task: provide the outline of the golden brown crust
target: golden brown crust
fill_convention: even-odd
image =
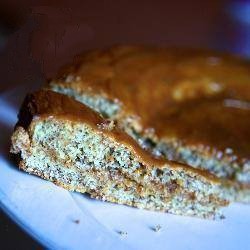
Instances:
[[[49,91],[40,91],[35,93],[34,93],[27,96],[21,109],[19,116],[19,122],[15,129],[20,129],[20,126],[28,128],[32,130],[32,127],[37,121],[54,117],[72,122],[84,122],[90,126],[98,133],[102,133],[110,137],[115,139],[116,142],[121,143],[130,148],[145,166],[150,167],[154,166],[161,167],[167,167],[175,169],[183,169],[193,175],[196,175],[211,182],[221,182],[215,177],[206,171],[193,168],[187,165],[155,158],[145,151],[130,137],[124,132],[115,127],[112,129],[103,129],[103,126],[99,126],[106,121],[95,112],[81,103],[74,100],[64,95]],[[27,121],[27,117],[29,117],[29,121]]]
[[[97,51],[78,57],[74,64],[63,69],[54,82],[65,87],[69,87],[82,92],[93,94],[100,94],[110,99],[119,101],[123,106],[124,112],[138,116],[144,128],[154,128],[157,135],[161,138],[175,139],[186,145],[190,145],[203,148],[214,153],[218,152],[225,154],[228,148],[233,151],[233,156],[237,156],[237,160],[250,160],[250,63],[235,57],[218,53],[206,51],[175,49],[166,49],[147,47],[117,47],[106,51]]]

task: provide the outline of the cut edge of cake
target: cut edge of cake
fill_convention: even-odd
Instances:
[[[228,205],[235,190],[230,188],[233,193],[229,194],[228,182],[222,182],[208,172],[199,170],[182,164],[154,158],[146,152],[133,140],[110,121],[104,120],[95,112],[84,105],[64,95],[49,91],[40,91],[26,97],[19,114],[19,119],[12,137],[11,152],[20,158],[19,167],[29,173],[39,176],[71,191],[76,191],[89,194],[94,198],[146,209],[163,211],[177,214],[195,216],[206,218],[218,218],[221,214],[221,207]]]

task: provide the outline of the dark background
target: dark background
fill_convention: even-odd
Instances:
[[[232,52],[246,57],[250,56],[250,0],[226,1],[218,1],[214,0],[206,1],[197,0],[183,1],[152,0],[136,1],[84,1],[67,6],[63,4],[59,5],[50,1],[50,5],[41,6],[40,1],[36,1],[36,7],[18,3],[0,3],[0,72],[1,76],[0,87],[0,94],[8,89],[21,84],[41,82],[45,79],[53,76],[60,66],[71,60],[74,55],[82,51],[95,48],[106,47],[116,44],[155,44],[165,46],[196,47],[213,49]],[[37,249],[42,248],[1,212],[0,217],[0,242],[4,249]]]

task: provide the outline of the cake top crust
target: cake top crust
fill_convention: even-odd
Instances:
[[[204,170],[196,169],[187,165],[153,157],[152,155],[140,147],[131,137],[114,125],[109,124],[110,121],[104,119],[97,113],[83,104],[70,98],[67,96],[51,91],[43,90],[27,95],[23,103],[18,116],[19,119],[16,127],[22,127],[32,131],[32,127],[39,121],[47,119],[55,119],[69,122],[81,122],[90,126],[97,133],[101,133],[108,136],[109,138],[113,138],[115,142],[120,143],[129,148],[143,164],[148,167],[152,167],[154,166],[159,168],[166,167],[183,169],[192,174],[197,175],[210,181],[216,183],[220,182],[216,177]]]
[[[250,63],[240,58],[216,52],[190,49],[167,49],[151,47],[135,46],[127,47],[121,46],[105,50],[96,50],[77,57],[74,63],[69,66],[63,68],[53,82],[64,87],[74,88],[79,91],[95,95],[102,95],[121,104],[125,113],[136,115],[139,119],[144,128],[153,128],[158,138],[168,138],[179,141],[185,145],[191,145],[215,152],[229,152],[241,159],[250,160]]]

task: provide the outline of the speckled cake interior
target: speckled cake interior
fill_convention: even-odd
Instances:
[[[12,153],[20,156],[20,168],[26,171],[51,181],[72,191],[85,192],[96,198],[117,203],[153,210],[165,211],[170,213],[208,218],[214,218],[221,215],[220,208],[228,204],[230,198],[224,186],[214,177],[188,166],[144,156],[144,152],[121,131],[111,124],[83,105],[65,96],[51,92],[42,91],[26,98],[19,116],[19,120],[12,138]]]

